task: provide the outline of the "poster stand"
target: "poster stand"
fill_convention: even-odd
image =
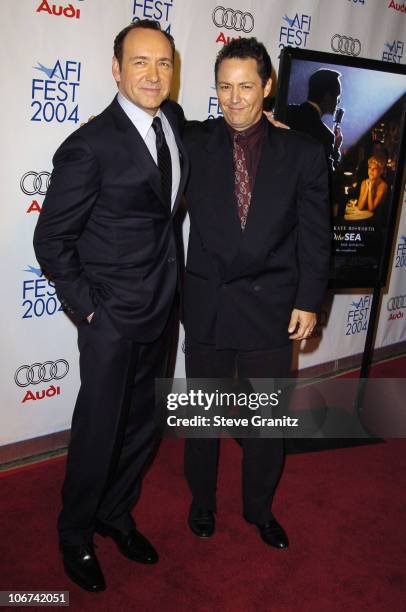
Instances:
[[[352,405],[354,418],[361,418],[378,323],[382,290],[386,283],[400,197],[405,157],[406,67],[385,62],[290,47],[286,47],[281,51],[275,112],[277,119],[297,130],[305,132],[320,142],[324,147],[330,174],[333,252],[329,286],[334,289],[372,289],[372,300],[357,387]],[[290,441],[291,452],[303,452],[298,447],[303,446],[305,450],[317,450],[377,441],[376,437],[365,428],[367,438],[350,440],[326,439],[321,446],[319,440]],[[340,142],[336,146],[336,129],[340,135],[342,125],[344,134],[344,150],[339,152]],[[397,95],[390,97],[387,93],[390,88],[386,85],[397,82]],[[321,120],[324,115],[332,115],[333,125],[329,127]],[[359,107],[370,108],[370,113],[359,114]],[[369,88],[367,101],[365,97],[366,82]],[[326,105],[329,98],[336,100],[334,104]],[[376,190],[372,196],[372,180]],[[378,188],[381,184],[381,193],[378,198]],[[320,116],[313,110],[319,108]],[[374,100],[372,106],[368,100]]]
[[[361,416],[364,396],[366,384],[365,379],[369,378],[370,366],[372,361],[372,357],[376,332],[379,319],[379,308],[381,300],[381,295],[382,287],[380,284],[373,287],[373,293],[370,314],[368,324],[366,337],[362,359],[356,396],[354,402],[354,408],[358,416]]]

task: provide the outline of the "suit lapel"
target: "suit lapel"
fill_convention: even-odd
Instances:
[[[234,184],[234,174],[232,152],[232,147],[226,125],[225,120],[219,119],[207,142],[206,148],[209,156],[208,163],[211,169],[210,176],[216,195],[211,199],[210,204],[214,209],[214,213],[219,227],[223,229],[223,233],[227,236],[227,243],[229,252],[235,252],[241,237],[241,229],[235,197]]]
[[[281,178],[281,173],[283,169],[284,146],[279,139],[275,138],[275,130],[281,128],[275,128],[267,124],[260,158],[246,226],[244,232],[240,234],[239,247],[235,258],[227,272],[227,276],[231,278],[245,269],[257,255],[261,246],[266,242],[272,220],[272,208],[278,204],[274,197],[275,193],[279,191]]]
[[[135,167],[141,175],[145,176],[163,206],[167,207],[163,197],[159,170],[152,157],[145,143],[140,134],[122,108],[115,97],[110,107],[116,124],[118,128],[123,134],[124,144],[129,152],[134,162]]]
[[[134,162],[135,166],[147,179],[155,193],[166,210],[168,210],[168,205],[162,193],[160,172],[145,143],[138,131],[121,107],[116,97],[110,107],[114,117],[116,125],[123,134],[124,142]],[[171,113],[165,110],[165,115],[169,122],[174,133],[176,141],[181,157],[181,171],[180,182],[176,199],[172,211],[172,215],[175,214],[185,187],[188,170],[188,158],[180,138],[175,119]]]
[[[178,149],[179,153],[181,174],[180,172],[180,180],[178,190],[172,210],[172,216],[175,215],[184,192],[187,178],[189,171],[189,161],[188,156],[182,142],[179,132],[177,119],[173,115],[165,106],[162,110],[169,122],[173,131]]]

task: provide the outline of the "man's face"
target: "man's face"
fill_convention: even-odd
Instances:
[[[326,109],[326,113],[330,114],[334,114],[339,103],[340,103],[341,97],[341,86],[339,82],[338,81],[337,87],[335,91],[328,92],[328,94],[326,94],[326,102],[327,100]]]
[[[124,39],[122,60],[120,68],[117,58],[113,57],[112,71],[120,92],[133,103],[151,115],[155,115],[162,102],[169,96],[173,72],[173,62],[171,45],[164,35],[158,31],[142,28],[131,30]]]
[[[270,93],[272,82],[270,78],[264,88],[257,70],[257,61],[252,58],[241,59],[233,58],[224,60],[219,64],[216,87],[219,103],[226,122],[237,131],[243,131],[258,121],[262,115],[263,103],[264,98]]]

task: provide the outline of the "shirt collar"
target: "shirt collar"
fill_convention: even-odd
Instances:
[[[256,123],[245,130],[241,131],[237,131],[228,124],[226,124],[232,141],[235,135],[238,135],[244,139],[252,137],[252,136],[261,134],[264,130],[266,125],[266,120],[263,114],[262,114],[260,119]]]
[[[152,125],[152,122],[154,117],[139,107],[129,100],[120,92],[118,92],[117,99],[120,105],[131,121],[137,129],[144,141],[148,132]],[[159,108],[155,116],[160,118],[162,121],[162,114]]]
[[[317,110],[318,113],[321,117],[321,110],[320,106],[316,103],[312,101],[308,100],[307,99],[307,103]]]

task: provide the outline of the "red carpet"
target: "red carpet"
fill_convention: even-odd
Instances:
[[[406,356],[402,356],[376,363],[371,366],[369,375],[373,378],[406,378]],[[344,378],[351,377],[359,377],[359,370],[353,370],[349,372],[341,374],[340,377]]]
[[[136,513],[139,527],[158,548],[161,558],[159,565],[147,567],[124,560],[110,540],[96,539],[97,551],[109,588],[102,594],[87,594],[65,578],[58,553],[55,523],[59,507],[59,490],[63,474],[64,460],[54,460],[0,476],[1,497],[0,530],[0,590],[69,590],[72,610],[114,610],[238,612],[260,611],[293,612],[383,610],[400,611],[405,609],[406,595],[405,563],[406,557],[406,487],[406,440],[393,440],[382,444],[287,457],[286,469],[275,501],[275,513],[287,530],[292,544],[288,552],[270,549],[260,541],[254,528],[242,521],[240,497],[240,449],[232,440],[224,440],[220,469],[218,529],[212,541],[200,541],[189,532],[185,524],[189,498],[182,475],[182,441],[164,441],[153,468],[146,477],[142,497]]]

